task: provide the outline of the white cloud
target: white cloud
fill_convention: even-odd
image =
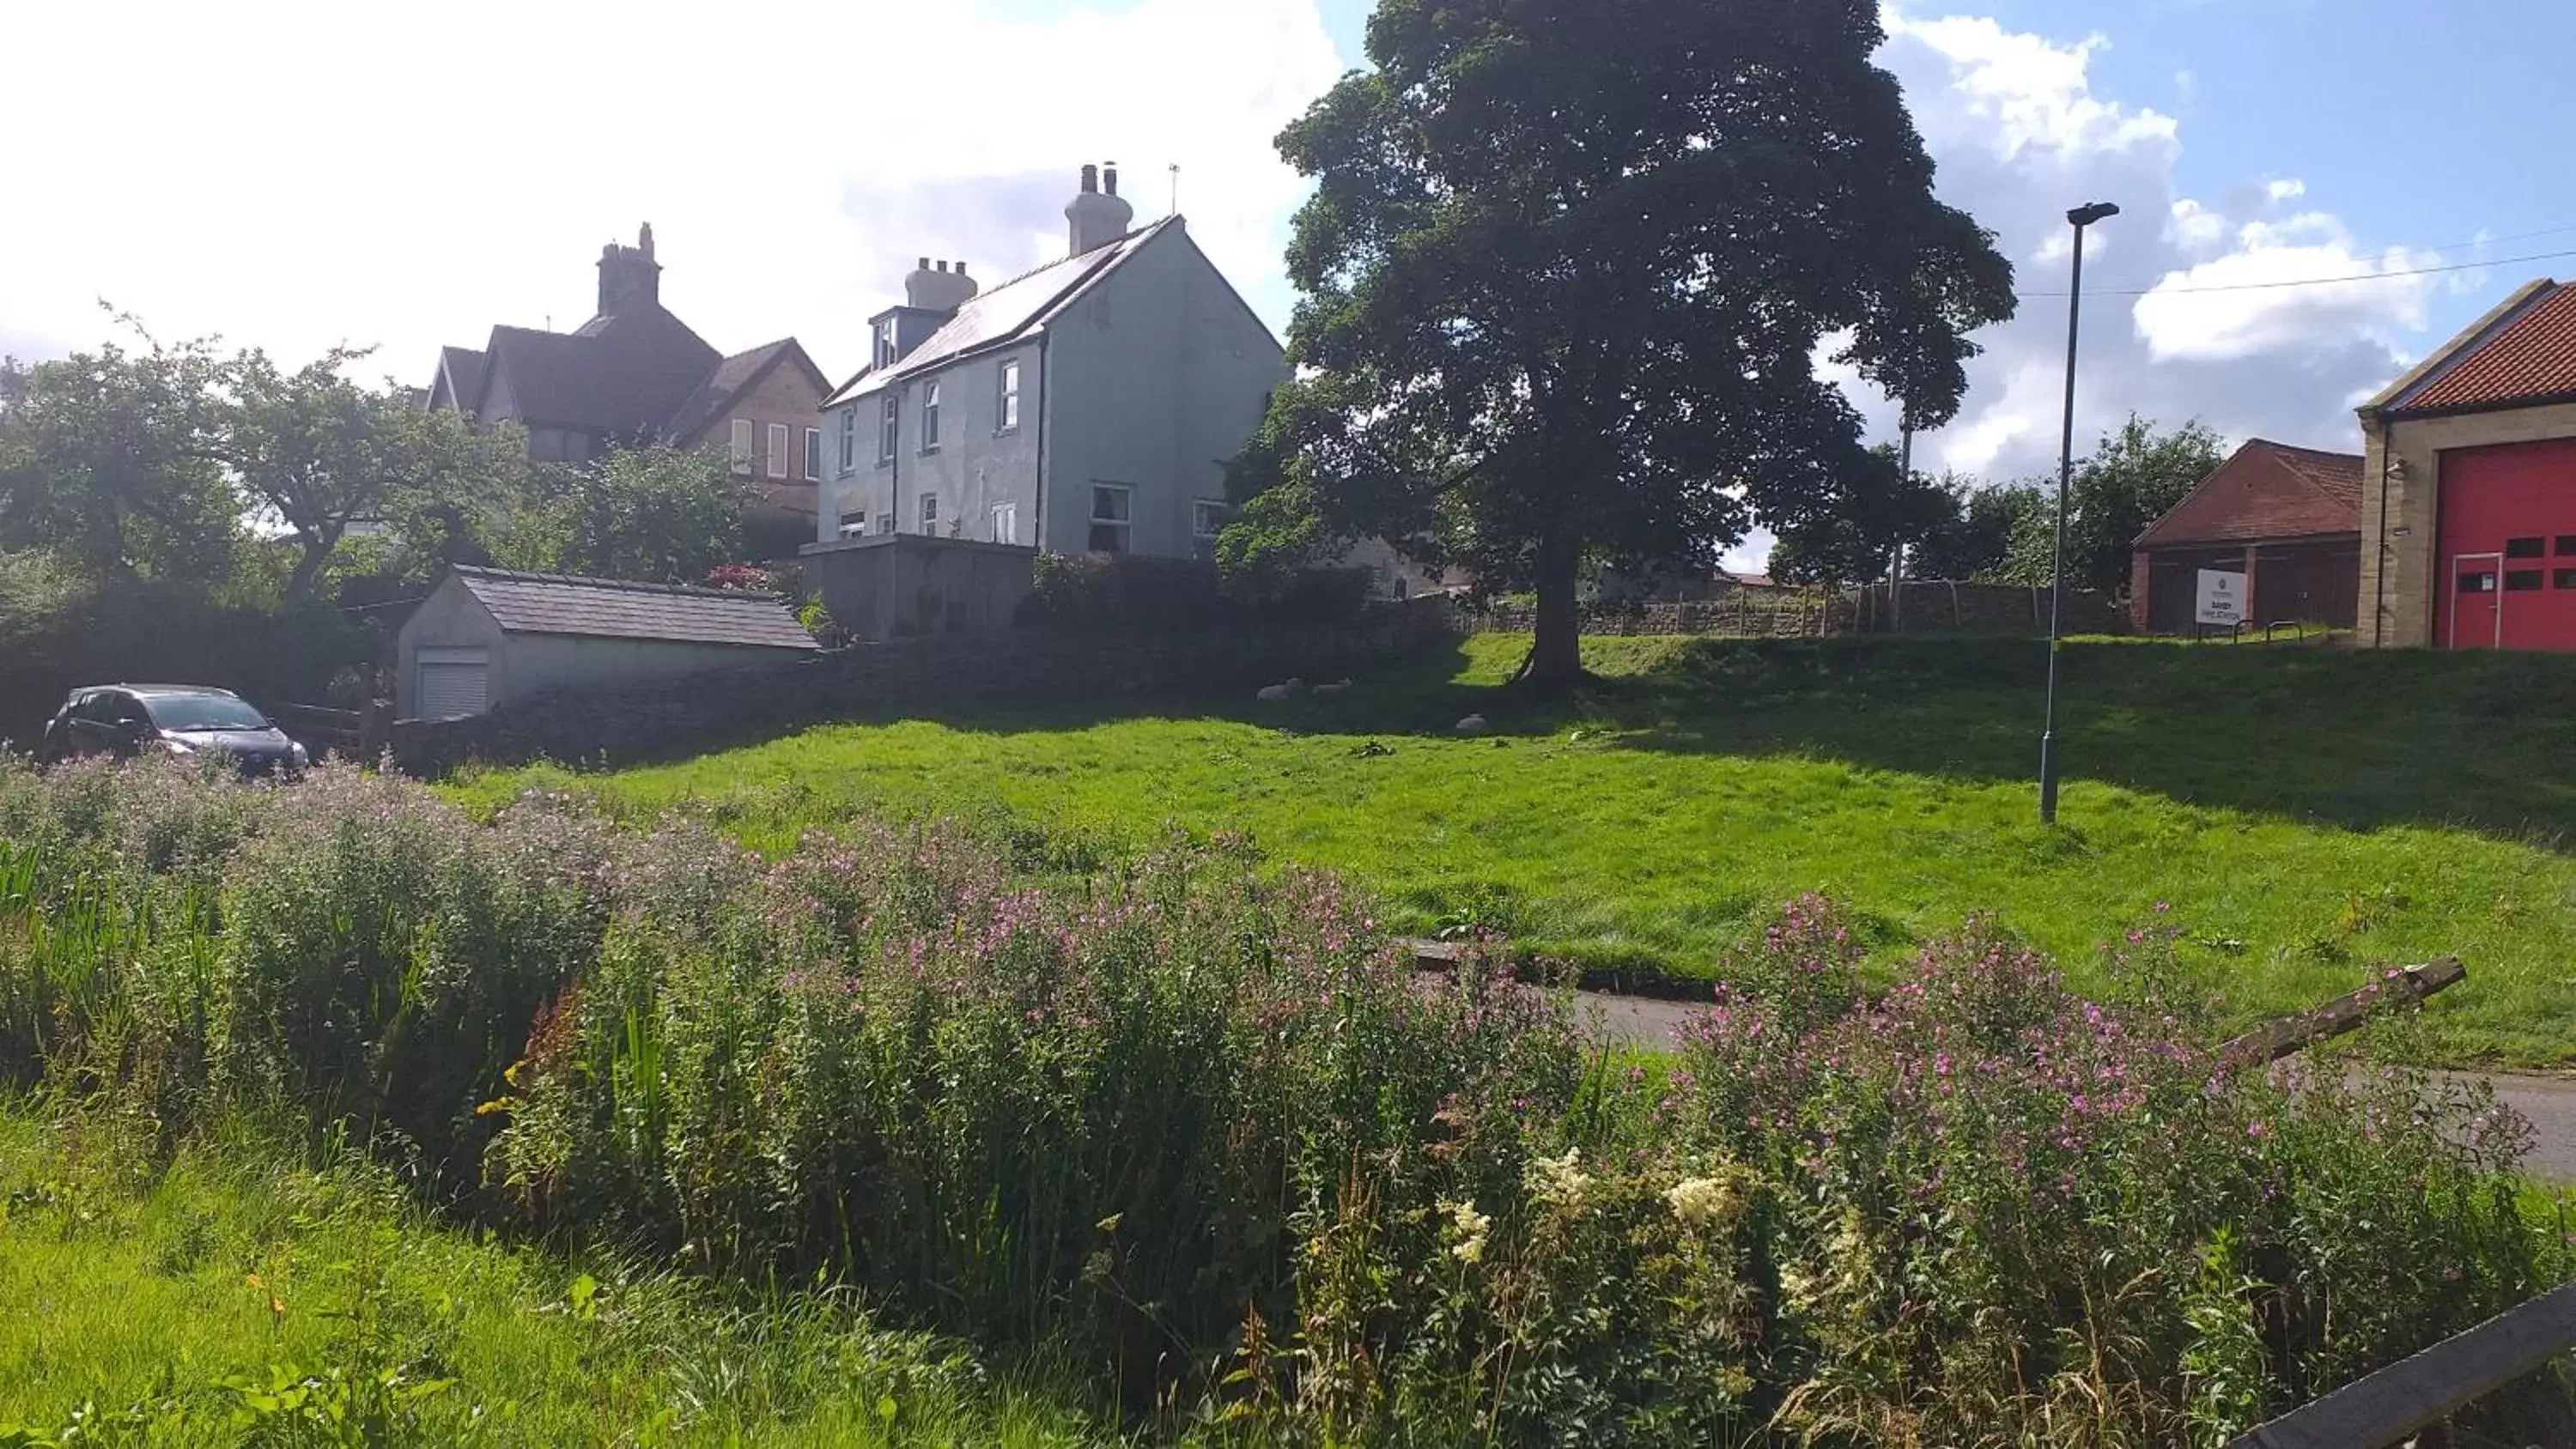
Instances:
[[[12,196],[45,199],[0,230],[0,344],[25,353],[88,345],[107,331],[94,298],[138,312],[165,336],[212,332],[302,358],[340,339],[381,344],[380,366],[424,382],[439,343],[478,344],[494,322],[573,327],[590,313],[599,246],[654,223],[667,304],[722,350],[795,333],[830,371],[857,365],[867,315],[894,300],[914,257],[962,258],[988,283],[1062,251],[1062,209],[1084,160],[1120,159],[1141,220],[1162,215],[1174,162],[1193,234],[1277,327],[1290,304],[1278,258],[1302,184],[1276,157],[1271,138],[1344,69],[1309,0],[1142,0],[1120,9],[1003,16],[985,0],[763,0],[691,21],[597,0],[537,5],[457,0],[426,24],[417,12],[316,0],[214,8],[169,3],[23,6],[0,53],[0,87],[22,117],[63,117],[64,136],[11,151]],[[111,90],[89,59],[117,55]]]
[[[2374,390],[2422,348],[2430,284],[2417,278],[2317,288],[2204,290],[2318,276],[2358,276],[2431,264],[2429,253],[2363,248],[2323,198],[2292,177],[2251,178],[2216,200],[2184,195],[2175,176],[2186,136],[2174,117],[2096,91],[2091,62],[2107,45],[2099,35],[2057,38],[2009,30],[1987,17],[1925,17],[1892,2],[1881,11],[1891,38],[1879,58],[1903,83],[1918,126],[1940,168],[1939,191],[1996,232],[2024,298],[2016,320],[1979,334],[1987,353],[1970,365],[1971,391],[1956,423],[1917,444],[1927,464],[2003,479],[2053,474],[2062,418],[2070,207],[2102,198],[2121,203],[2126,214],[2090,230],[2086,244],[2086,306],[2076,429],[2081,449],[2134,411],[2173,425],[2198,416],[2232,438],[2259,435],[2325,447],[2358,447],[2350,400]],[[1854,397],[1877,432],[1893,433],[1895,410],[1880,397]]]

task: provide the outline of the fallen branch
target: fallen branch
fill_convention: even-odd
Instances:
[[[2465,966],[2454,956],[2392,970],[2382,979],[2318,1007],[2270,1022],[2224,1044],[2219,1050],[2220,1061],[2233,1068],[2265,1066],[2295,1054],[2312,1045],[2357,1030],[2374,1014],[2394,1007],[2418,1003],[2466,978]]]

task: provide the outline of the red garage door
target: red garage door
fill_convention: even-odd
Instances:
[[[2437,551],[2435,639],[2442,647],[2576,650],[2576,439],[2444,452],[2441,464],[2441,513]]]

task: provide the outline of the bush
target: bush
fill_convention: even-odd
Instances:
[[[1204,632],[1268,624],[1335,624],[1355,619],[1368,605],[1371,576],[1365,569],[1304,570],[1256,597],[1228,592],[1212,562],[1137,555],[1040,555],[1033,563],[1032,591],[1018,611],[1020,625],[1064,633],[1147,634]]]
[[[532,797],[474,825],[417,787],[325,766],[305,788],[272,789],[162,766],[0,770],[0,1041],[13,1072],[136,1097],[164,1124],[224,1103],[273,1104],[394,1153],[418,1184],[517,1228],[636,1246],[728,1278],[842,1283],[901,1319],[996,1345],[1060,1349],[1138,1406],[1198,1401],[1218,1422],[1296,1442],[1666,1445],[2212,1443],[2568,1278],[2563,1225],[2528,1208],[2512,1169],[2528,1130],[2483,1094],[2420,1076],[2226,1071],[2208,1048],[2203,1005],[2172,994],[2166,930],[2135,934],[2120,1000],[2090,1001],[1988,921],[1930,947],[1895,984],[1873,992],[1832,903],[1803,899],[1741,955],[1677,1061],[1620,1067],[1585,1050],[1562,1010],[1471,957],[1453,978],[1425,980],[1331,877],[1266,871],[1238,844],[1179,842],[1081,881],[1035,886],[1008,870],[1009,849],[951,822],[815,837],[764,861],[683,820],[623,831],[560,799]]]

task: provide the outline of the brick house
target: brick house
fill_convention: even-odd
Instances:
[[[2134,544],[2129,607],[2131,627],[2142,633],[2189,633],[2194,627],[2198,575],[2203,569],[2241,574],[2248,619],[2259,624],[2297,620],[2345,628],[2355,625],[2360,570],[2363,457],[2300,448],[2258,439],[2248,442],[2138,536]]]
[[[648,223],[633,248],[610,242],[599,257],[596,315],[571,333],[496,325],[484,348],[443,347],[425,405],[464,412],[481,425],[510,419],[527,428],[532,459],[578,463],[622,445],[661,443],[726,451],[733,474],[746,486],[745,529],[755,556],[785,555],[813,536],[823,448],[816,413],[829,383],[793,337],[729,356],[721,355],[661,304],[653,235]]]
[[[2528,285],[2360,409],[2364,438],[2362,641],[2377,647],[2576,649],[2576,287],[2544,280]]]

